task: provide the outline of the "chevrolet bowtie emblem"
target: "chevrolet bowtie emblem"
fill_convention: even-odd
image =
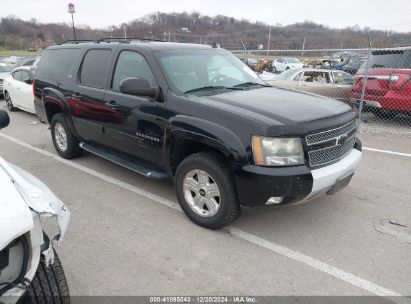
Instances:
[[[339,135],[336,139],[336,145],[340,145],[344,144],[348,136],[347,134],[341,134],[343,135]]]

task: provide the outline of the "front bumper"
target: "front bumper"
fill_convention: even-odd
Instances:
[[[239,201],[243,206],[254,207],[262,206],[266,204],[271,197],[283,197],[282,202],[278,205],[292,204],[304,202],[324,194],[333,194],[346,186],[343,181],[348,181],[360,164],[362,154],[360,141],[358,141],[355,148],[350,151],[344,158],[333,164],[318,169],[312,170],[305,166],[301,166],[278,168],[273,168],[254,166],[244,166],[240,171],[235,174],[235,179]]]

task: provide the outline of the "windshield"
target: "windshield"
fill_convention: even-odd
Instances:
[[[0,72],[11,72],[11,70],[8,66],[4,65],[0,65]]]
[[[297,58],[293,58],[287,57],[289,58],[286,58],[288,63],[300,63],[300,62]]]
[[[210,49],[208,50],[171,50],[158,52],[157,55],[165,73],[167,78],[178,91],[182,93],[202,88],[211,87],[216,87],[220,88],[229,87],[234,87],[246,83],[254,83],[264,85],[266,84],[247,66],[243,62],[227,51],[221,50]]]

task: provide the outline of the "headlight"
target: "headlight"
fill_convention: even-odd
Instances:
[[[253,135],[252,138],[252,145],[254,160],[256,165],[265,166],[284,166],[299,165],[304,164],[304,155],[303,150],[302,143],[300,138],[278,138],[262,137]]]

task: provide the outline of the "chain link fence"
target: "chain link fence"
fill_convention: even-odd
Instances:
[[[263,80],[273,86],[310,92],[336,99],[358,108],[361,119],[361,132],[374,135],[411,137],[411,45],[402,47],[395,47],[373,48],[369,40],[370,47],[354,49],[307,49],[241,50],[232,50],[236,55],[258,73]]]

